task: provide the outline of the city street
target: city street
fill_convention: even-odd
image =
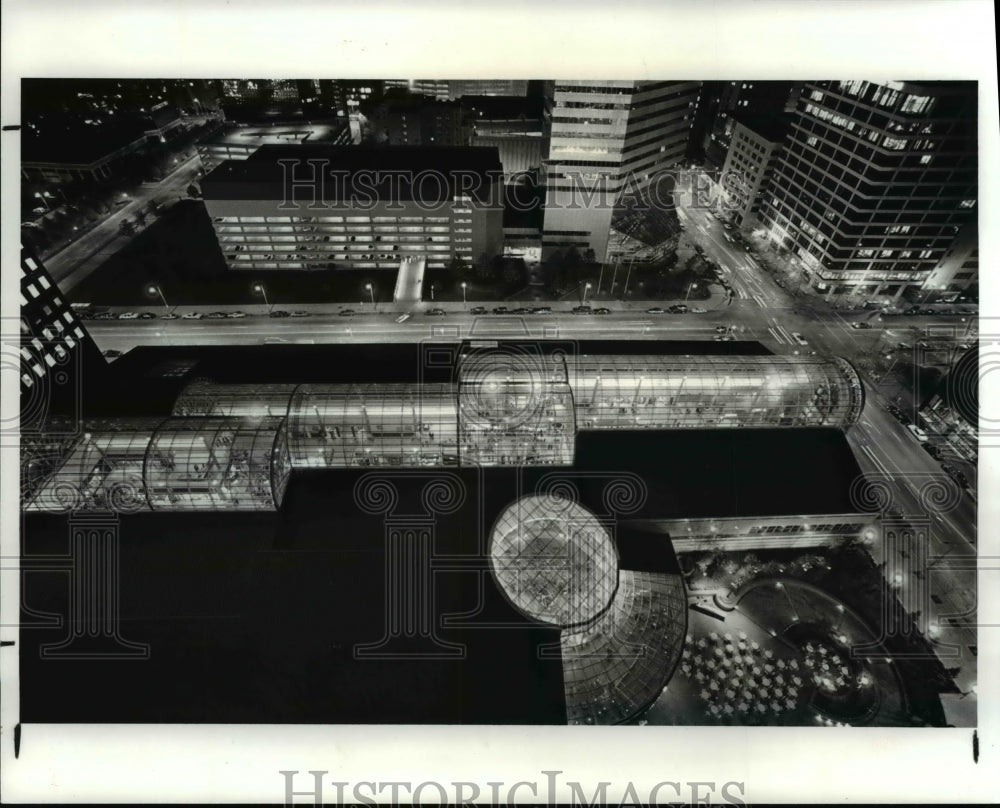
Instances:
[[[65,294],[127,244],[129,239],[121,234],[120,227],[124,220],[134,218],[135,214],[145,210],[149,201],[156,201],[165,207],[185,197],[188,186],[197,179],[201,163],[196,151],[190,158],[178,164],[177,168],[161,181],[153,183],[144,183],[129,196],[129,201],[111,214],[97,226],[59,251],[45,257],[45,265]]]

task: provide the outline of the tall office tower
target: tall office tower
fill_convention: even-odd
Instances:
[[[391,79],[385,81],[386,87],[407,89],[418,94],[433,96],[439,100],[456,100],[468,95],[524,96],[527,94],[528,80],[483,79]]]
[[[685,155],[693,114],[693,107],[701,82],[689,81],[588,80],[555,82],[548,160],[543,164],[547,192],[543,240],[543,256],[562,248],[575,247],[579,252],[592,249],[600,260],[606,257],[615,206],[622,194],[645,190],[656,173],[679,164]]]
[[[773,131],[779,129],[794,110],[802,82],[778,81],[730,81],[723,83],[715,100],[715,105],[704,146],[707,163],[717,167],[722,166],[731,143],[736,122],[741,121],[755,131]]]
[[[961,230],[975,223],[977,198],[977,85],[973,82],[878,82],[857,80],[804,83],[787,141],[760,206],[759,220],[771,240],[792,253],[793,264],[800,265],[814,292],[849,303],[875,298],[887,305],[903,295],[924,299],[934,270],[940,266]]]

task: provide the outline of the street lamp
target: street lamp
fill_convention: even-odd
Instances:
[[[48,212],[51,208],[44,196],[41,192],[35,192],[34,197],[38,199],[42,202]]]
[[[153,295],[159,295],[159,296],[168,312],[170,312],[170,308],[159,286],[155,285],[150,285],[147,290],[148,294]]]
[[[467,283],[462,281],[461,286],[463,297],[463,307],[467,307]]]
[[[626,278],[623,289],[622,300],[624,301],[627,295],[627,293],[629,282],[631,270],[634,260],[634,255],[630,257],[627,271]]]
[[[685,302],[687,302],[689,298],[692,289],[697,287],[697,283],[696,282],[692,282],[689,286],[685,297]]]
[[[271,313],[272,307],[268,300],[266,293],[266,289],[262,283],[256,283],[253,287],[253,291],[257,293],[262,295],[265,301],[265,305],[267,306],[269,315]]]
[[[370,282],[365,285],[365,289],[370,293],[372,305],[374,311],[375,305],[375,300],[373,286]]]
[[[592,285],[591,283],[587,282],[584,287],[584,291],[582,303],[584,304],[586,303],[587,295],[588,291],[591,289]]]

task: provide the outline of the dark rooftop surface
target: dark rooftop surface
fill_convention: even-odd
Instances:
[[[113,117],[101,118],[95,114],[92,118],[82,114],[51,112],[37,118],[37,130],[26,126],[22,131],[22,162],[58,163],[88,165],[143,137],[146,130],[153,127],[152,121],[141,116],[124,114]],[[86,123],[87,119],[100,121],[95,125]]]
[[[475,122],[481,120],[486,121],[495,120],[540,119],[543,113],[543,99],[539,97],[505,96],[463,96],[460,101],[463,108]]]
[[[503,178],[498,149],[489,147],[405,146],[340,146],[304,143],[296,145],[264,145],[247,160],[222,162],[200,182],[205,199],[274,199],[283,196],[286,179],[282,160],[298,161],[295,174],[300,198],[311,202],[311,189],[303,188],[302,180],[313,176],[308,160],[326,161],[325,201],[330,202],[361,198],[416,200],[439,203],[451,200],[464,179],[469,186],[479,184],[473,195],[488,199],[490,184]],[[387,172],[377,184],[374,176],[364,176],[360,172]],[[447,178],[449,187],[445,187],[442,178]]]

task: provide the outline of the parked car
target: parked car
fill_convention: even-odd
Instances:
[[[684,304],[675,304],[668,307],[668,311],[675,314],[680,313],[688,313],[688,307]]]
[[[509,308],[502,306],[492,308],[492,314],[505,314],[509,313]]]
[[[118,316],[111,312],[102,312],[93,315],[93,319],[101,321],[112,320],[118,319]]]
[[[121,357],[123,352],[115,349],[109,349],[104,351],[103,352],[103,356],[110,359]]]
[[[226,313],[226,317],[232,319],[239,319],[244,318],[248,315],[242,311],[237,310]]]
[[[154,319],[158,316],[154,313],[150,312],[142,312],[138,314],[138,319],[147,320]]]
[[[202,318],[203,314],[200,312],[188,312],[181,315],[181,319],[197,320]]]
[[[647,313],[652,314],[661,314],[666,313],[664,309],[660,307],[654,307],[647,309]]]
[[[425,314],[429,316],[442,316],[446,315],[446,310],[439,308],[434,308],[426,310]]]
[[[166,320],[174,320],[179,319],[178,315],[171,312],[164,315],[162,315],[161,319]]]
[[[728,334],[724,334],[716,335],[714,338],[715,341],[735,341],[736,339],[734,335],[726,333]]]
[[[708,311],[707,310],[701,307],[694,307],[689,310],[691,314],[692,313],[705,313]]]
[[[134,320],[139,318],[139,313],[135,312],[121,312],[117,317],[117,319],[122,320]]]
[[[925,451],[933,457],[937,458],[941,456],[941,449],[937,446],[928,442],[922,444]]]
[[[591,314],[593,309],[589,306],[583,305],[573,307],[572,312],[574,314]]]
[[[851,324],[851,328],[858,329],[870,329],[871,325],[866,322],[855,322]]]
[[[922,443],[927,441],[929,439],[927,433],[917,425],[913,424],[910,424],[906,427],[916,439]]]
[[[714,328],[716,333],[721,334],[729,333],[731,326],[719,325]]]
[[[474,306],[470,311],[471,314],[476,315],[483,315],[487,313],[487,309],[482,306]]]
[[[552,310],[551,307],[544,306],[542,307],[535,307],[531,309],[531,313],[541,315],[546,315],[551,314]]]
[[[354,316],[355,312],[353,309],[344,309],[339,312],[339,316],[346,317]]]
[[[798,332],[791,332],[792,338],[800,345],[805,346],[809,344],[807,340]]]
[[[228,315],[223,311],[216,311],[208,313],[206,316],[209,319],[226,319]]]
[[[605,307],[601,307],[594,310],[594,314],[599,315],[610,315],[612,312],[610,308]]]
[[[307,311],[299,310],[295,310],[289,313],[291,317],[309,317],[310,313]]]
[[[273,310],[268,314],[272,318],[285,318],[290,316],[289,312],[285,310]]]
[[[524,307],[520,307],[515,309],[510,313],[520,315],[531,314],[532,310],[528,308]]]

